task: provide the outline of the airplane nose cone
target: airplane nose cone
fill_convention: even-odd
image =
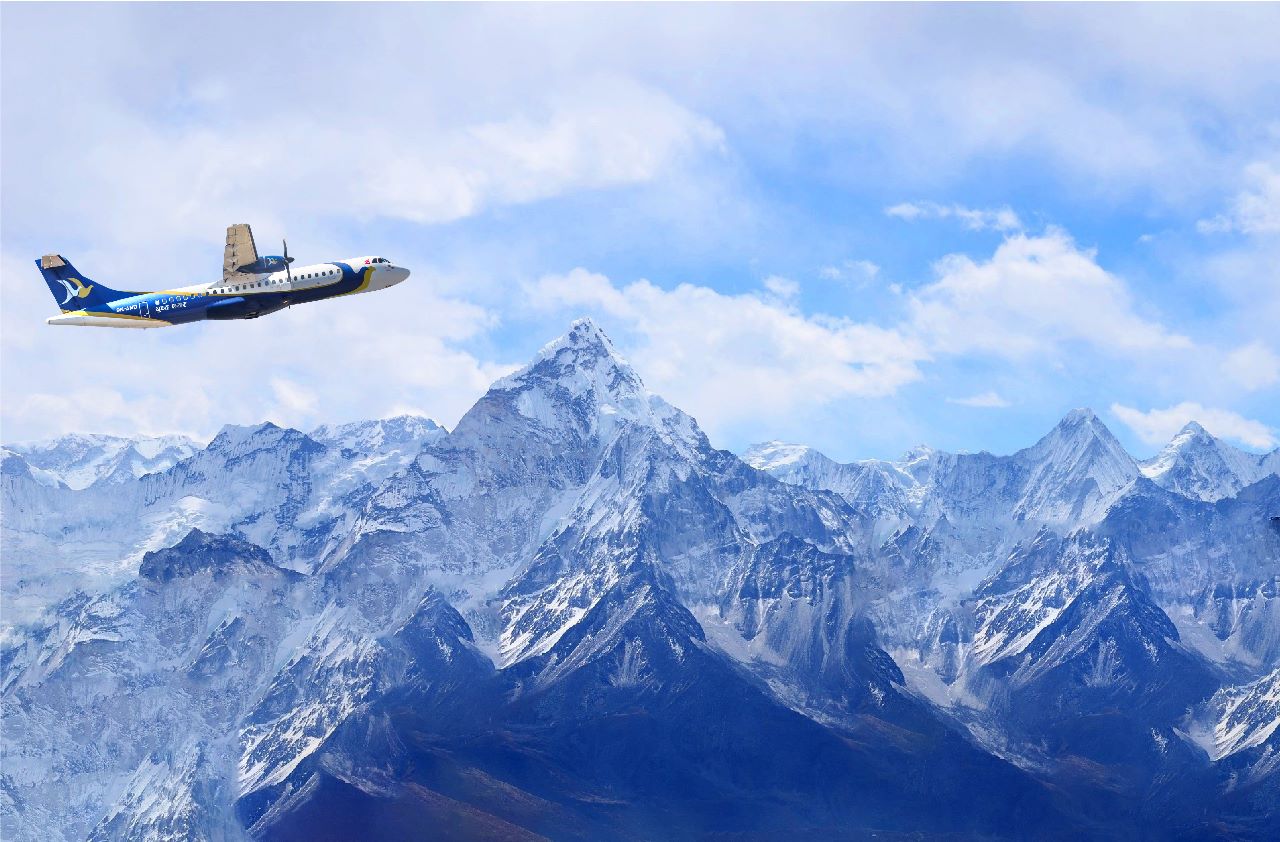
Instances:
[[[389,268],[390,279],[392,284],[400,283],[408,278],[411,273],[407,268],[396,266]]]

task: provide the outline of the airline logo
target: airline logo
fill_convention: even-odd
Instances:
[[[67,289],[67,296],[61,303],[66,305],[73,297],[86,298],[92,293],[93,285],[85,286],[81,280],[75,277],[67,279],[60,279],[59,282]]]

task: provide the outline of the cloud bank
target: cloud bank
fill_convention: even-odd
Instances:
[[[1213,435],[1238,442],[1252,448],[1275,448],[1279,442],[1275,431],[1262,422],[1246,418],[1230,410],[1205,407],[1198,403],[1188,401],[1167,408],[1144,411],[1120,404],[1113,404],[1110,411],[1146,444],[1157,446],[1165,444],[1189,422],[1196,421]]]

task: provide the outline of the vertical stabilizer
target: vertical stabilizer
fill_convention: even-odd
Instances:
[[[47,254],[35,261],[51,292],[63,312],[69,312],[102,305],[115,300],[132,296],[138,293],[115,290],[95,282],[80,272],[65,258],[58,254]]]

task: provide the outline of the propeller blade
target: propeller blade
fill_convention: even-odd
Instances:
[[[287,239],[282,238],[283,248],[283,256],[286,267],[286,273],[288,281],[291,283],[292,279],[290,267],[290,260],[288,256],[287,245]]]

